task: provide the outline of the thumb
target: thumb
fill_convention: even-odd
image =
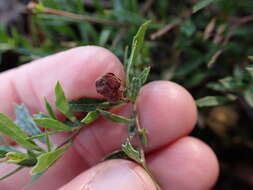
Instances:
[[[155,190],[155,186],[150,178],[143,168],[136,164],[132,162],[125,160],[121,160],[112,160],[103,162],[82,173],[71,181],[58,190],[71,190],[75,189],[84,190],[102,190],[106,189],[115,190]]]

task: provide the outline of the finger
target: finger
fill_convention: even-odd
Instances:
[[[155,187],[151,179],[143,169],[138,165],[132,162],[124,160],[111,160],[99,164],[96,166],[84,172],[70,182],[59,189],[60,190],[86,189],[99,190],[109,189],[112,190],[155,190]]]
[[[184,190],[207,190],[212,188],[216,181],[218,176],[219,170],[218,162],[216,157],[212,150],[205,144],[199,140],[191,137],[184,137],[172,144],[148,156],[148,164],[150,168],[163,188],[165,190],[169,189]]]
[[[82,97],[99,97],[96,91],[94,83],[97,78],[108,72],[112,72],[120,78],[124,78],[123,68],[119,60],[109,51],[103,48],[92,46],[82,47],[76,48],[43,58],[15,69],[5,72],[0,75],[0,106],[0,112],[4,112],[10,116],[14,117],[13,103],[20,104],[22,103],[26,105],[32,113],[37,113],[40,111],[45,111],[44,105],[44,97],[47,97],[51,103],[54,101],[54,87],[57,81],[60,81],[66,93],[67,99],[76,99]]]

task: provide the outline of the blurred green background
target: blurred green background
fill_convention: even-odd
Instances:
[[[199,117],[197,125],[191,135],[201,139],[211,146],[219,158],[221,173],[218,181],[214,189],[228,190],[237,189],[253,189],[253,79],[252,59],[253,51],[253,0],[247,0],[161,0],[50,0],[32,1],[40,4],[33,4],[28,0],[0,0],[0,71],[4,71],[39,58],[73,47],[85,45],[95,45],[102,46],[111,50],[123,61],[126,47],[131,45],[131,41],[139,26],[148,19],[153,21],[148,31],[142,52],[142,56],[139,61],[141,65],[145,64],[152,66],[150,80],[169,80],[177,82],[189,90],[197,101],[199,108]],[[203,4],[203,8],[193,14],[193,9],[200,8]],[[30,2],[30,10],[26,7]]]

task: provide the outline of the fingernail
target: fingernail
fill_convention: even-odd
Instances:
[[[149,178],[143,169],[135,164],[127,161],[119,161],[122,163],[116,164],[109,163],[99,170],[98,170],[96,174],[89,183],[85,184],[85,186],[81,189],[84,190],[106,190],[104,189],[117,190],[150,190],[150,180]]]
[[[117,159],[111,160],[103,162],[82,173],[65,185],[58,190],[155,190],[156,188],[153,182],[150,177],[143,168],[135,163],[126,160]]]

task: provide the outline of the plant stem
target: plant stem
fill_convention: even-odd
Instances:
[[[23,166],[21,166],[15,169],[9,173],[1,177],[0,176],[0,180],[3,180],[12,175],[16,173],[25,167]]]
[[[68,143],[69,143],[74,140],[75,137],[80,133],[81,129],[80,129],[76,131],[63,142],[59,145],[58,144],[57,149],[60,148]]]
[[[158,183],[157,182],[157,181],[152,173],[149,169],[146,162],[145,155],[144,146],[141,141],[140,144],[140,154],[142,163],[141,164],[144,169],[151,178],[156,187],[157,190],[162,190],[162,189]],[[139,134],[142,130],[141,123],[140,125],[139,115],[137,111],[137,107],[135,103],[133,105],[133,113],[135,113],[136,126],[138,134],[139,137]]]
[[[117,27],[126,27],[130,25],[128,23],[124,23],[120,22],[107,20],[99,18],[92,17],[90,16],[77,14],[65,11],[55,9],[44,7],[42,8],[44,9],[39,9],[41,10],[35,13],[42,14],[48,14],[60,16],[70,18],[76,20],[83,21],[87,22],[100,24],[109,25]],[[38,4],[34,3],[30,3],[28,6],[28,9],[32,10],[36,10]]]

